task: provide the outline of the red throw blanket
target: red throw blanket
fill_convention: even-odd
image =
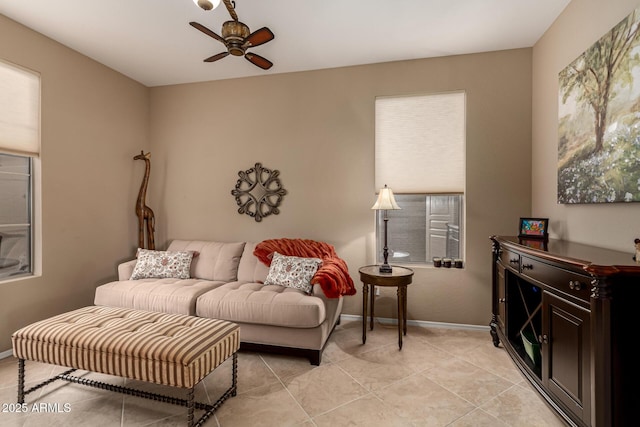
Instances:
[[[309,257],[313,257],[322,259],[322,264],[312,279],[310,283],[320,285],[325,295],[330,298],[337,298],[343,295],[356,295],[356,290],[353,281],[349,274],[346,262],[337,255],[333,246],[328,243],[305,239],[292,239],[283,238],[275,239],[265,240],[257,244],[253,254],[265,265],[270,266],[274,251],[286,256]]]

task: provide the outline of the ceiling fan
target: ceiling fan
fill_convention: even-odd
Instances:
[[[235,1],[233,6],[231,0],[222,0],[224,3],[232,19],[223,23],[221,32],[221,36],[204,26],[196,22],[190,22],[191,26],[224,44],[228,50],[204,59],[204,62],[213,62],[223,58],[230,54],[236,56],[244,56],[248,61],[261,68],[267,70],[273,66],[272,62],[261,56],[247,51],[248,48],[259,46],[274,39],[274,35],[267,27],[263,27],[251,33],[249,27],[245,24],[239,21],[235,9]]]

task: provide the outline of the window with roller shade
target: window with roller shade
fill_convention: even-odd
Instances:
[[[38,74],[13,64],[0,61],[0,280],[33,274],[33,262],[34,230],[33,226],[34,198],[33,174],[39,154],[40,138],[40,78]]]
[[[458,259],[464,259],[464,208],[466,123],[465,116],[465,92],[458,91],[445,93],[378,97],[375,101],[375,181],[376,191],[387,185],[394,193],[396,201],[401,210],[388,210],[388,231],[389,263],[408,264],[430,264],[434,257]],[[377,260],[382,263],[382,249],[384,245],[384,211],[377,211],[376,224]]]

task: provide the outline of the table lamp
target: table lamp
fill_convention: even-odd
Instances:
[[[384,261],[379,270],[380,273],[392,273],[392,268],[388,263],[387,229],[388,218],[387,214],[387,210],[396,210],[401,209],[396,202],[392,190],[385,184],[384,188],[380,190],[377,201],[372,207],[373,210],[384,210],[384,244],[383,253]]]

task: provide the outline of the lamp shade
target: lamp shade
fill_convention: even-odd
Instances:
[[[392,190],[386,186],[380,190],[377,200],[371,209],[376,210],[396,210],[401,209],[397,204],[394,197]]]
[[[211,10],[216,8],[220,4],[220,0],[193,0],[195,4],[204,10]]]

